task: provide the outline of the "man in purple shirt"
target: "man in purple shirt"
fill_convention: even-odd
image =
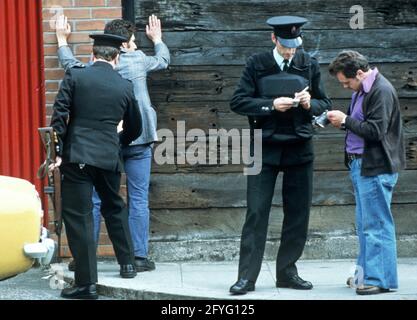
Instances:
[[[355,193],[356,207],[356,225],[360,248],[355,276],[348,279],[347,284],[356,287],[356,293],[360,295],[366,295],[382,293],[398,288],[395,226],[390,208],[393,190],[398,178],[398,173],[405,165],[405,153],[402,123],[399,102],[397,94],[390,82],[380,74],[377,68],[371,69],[366,58],[355,51],[343,51],[332,61],[329,67],[329,72],[339,80],[343,87],[354,91],[349,109],[347,114],[337,110],[329,111],[327,116],[333,126],[346,130],[345,162],[349,169]]]

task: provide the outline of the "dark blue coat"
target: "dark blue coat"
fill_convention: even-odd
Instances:
[[[142,129],[140,112],[134,95],[132,82],[122,78],[108,63],[99,61],[89,68],[73,68],[67,70],[53,107],[54,111],[52,116],[51,125],[57,133],[61,147],[58,154],[62,156],[64,163],[71,163],[86,164],[110,171],[121,171],[120,145],[127,145],[141,134]],[[123,130],[121,134],[117,134],[117,126],[123,119]]]
[[[311,97],[311,108],[307,111],[300,106],[285,112],[279,112],[272,109],[274,99],[281,96],[289,95],[287,83],[283,82],[277,86],[277,94],[273,96],[264,93],[263,79],[272,75],[278,75],[282,72],[274,58],[272,50],[251,56],[248,60],[237,88],[230,102],[231,109],[238,114],[248,116],[249,124],[251,129],[262,129],[263,151],[263,163],[287,165],[304,163],[313,160],[313,149],[311,139],[314,132],[311,122],[313,115],[319,115],[325,111],[331,109],[331,102],[324,90],[321,79],[320,69],[317,60],[299,48],[291,61],[287,74],[296,75],[304,80],[304,85],[309,85]],[[303,90],[301,82],[300,86],[293,91],[290,97],[294,97],[294,92]]]

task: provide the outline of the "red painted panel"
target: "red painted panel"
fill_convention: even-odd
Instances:
[[[1,45],[0,70],[0,175],[7,175],[26,179],[34,183],[39,193],[43,192],[43,183],[36,176],[37,169],[43,160],[43,152],[38,134],[37,128],[45,125],[45,99],[42,22],[42,0],[0,0],[0,41]]]

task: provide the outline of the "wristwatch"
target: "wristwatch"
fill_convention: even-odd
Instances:
[[[342,130],[346,130],[345,121],[346,121],[346,117],[345,117],[342,123],[341,124],[340,130],[341,129]]]

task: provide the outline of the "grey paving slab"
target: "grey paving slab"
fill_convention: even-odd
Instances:
[[[49,272],[40,268],[33,268],[28,271],[6,280],[0,281],[0,300],[60,300],[60,291],[51,288],[49,280],[44,278],[48,276]]]
[[[243,299],[248,298],[243,296],[231,296],[228,292],[230,287],[237,279],[237,263],[188,263],[186,264],[182,264],[183,280],[183,289],[186,290],[187,294],[197,294],[202,297],[221,299],[228,299],[232,298],[237,299]],[[261,268],[261,272],[257,281],[256,288],[256,294],[259,299],[275,299],[278,292],[274,287],[274,279],[266,263],[264,263]]]

